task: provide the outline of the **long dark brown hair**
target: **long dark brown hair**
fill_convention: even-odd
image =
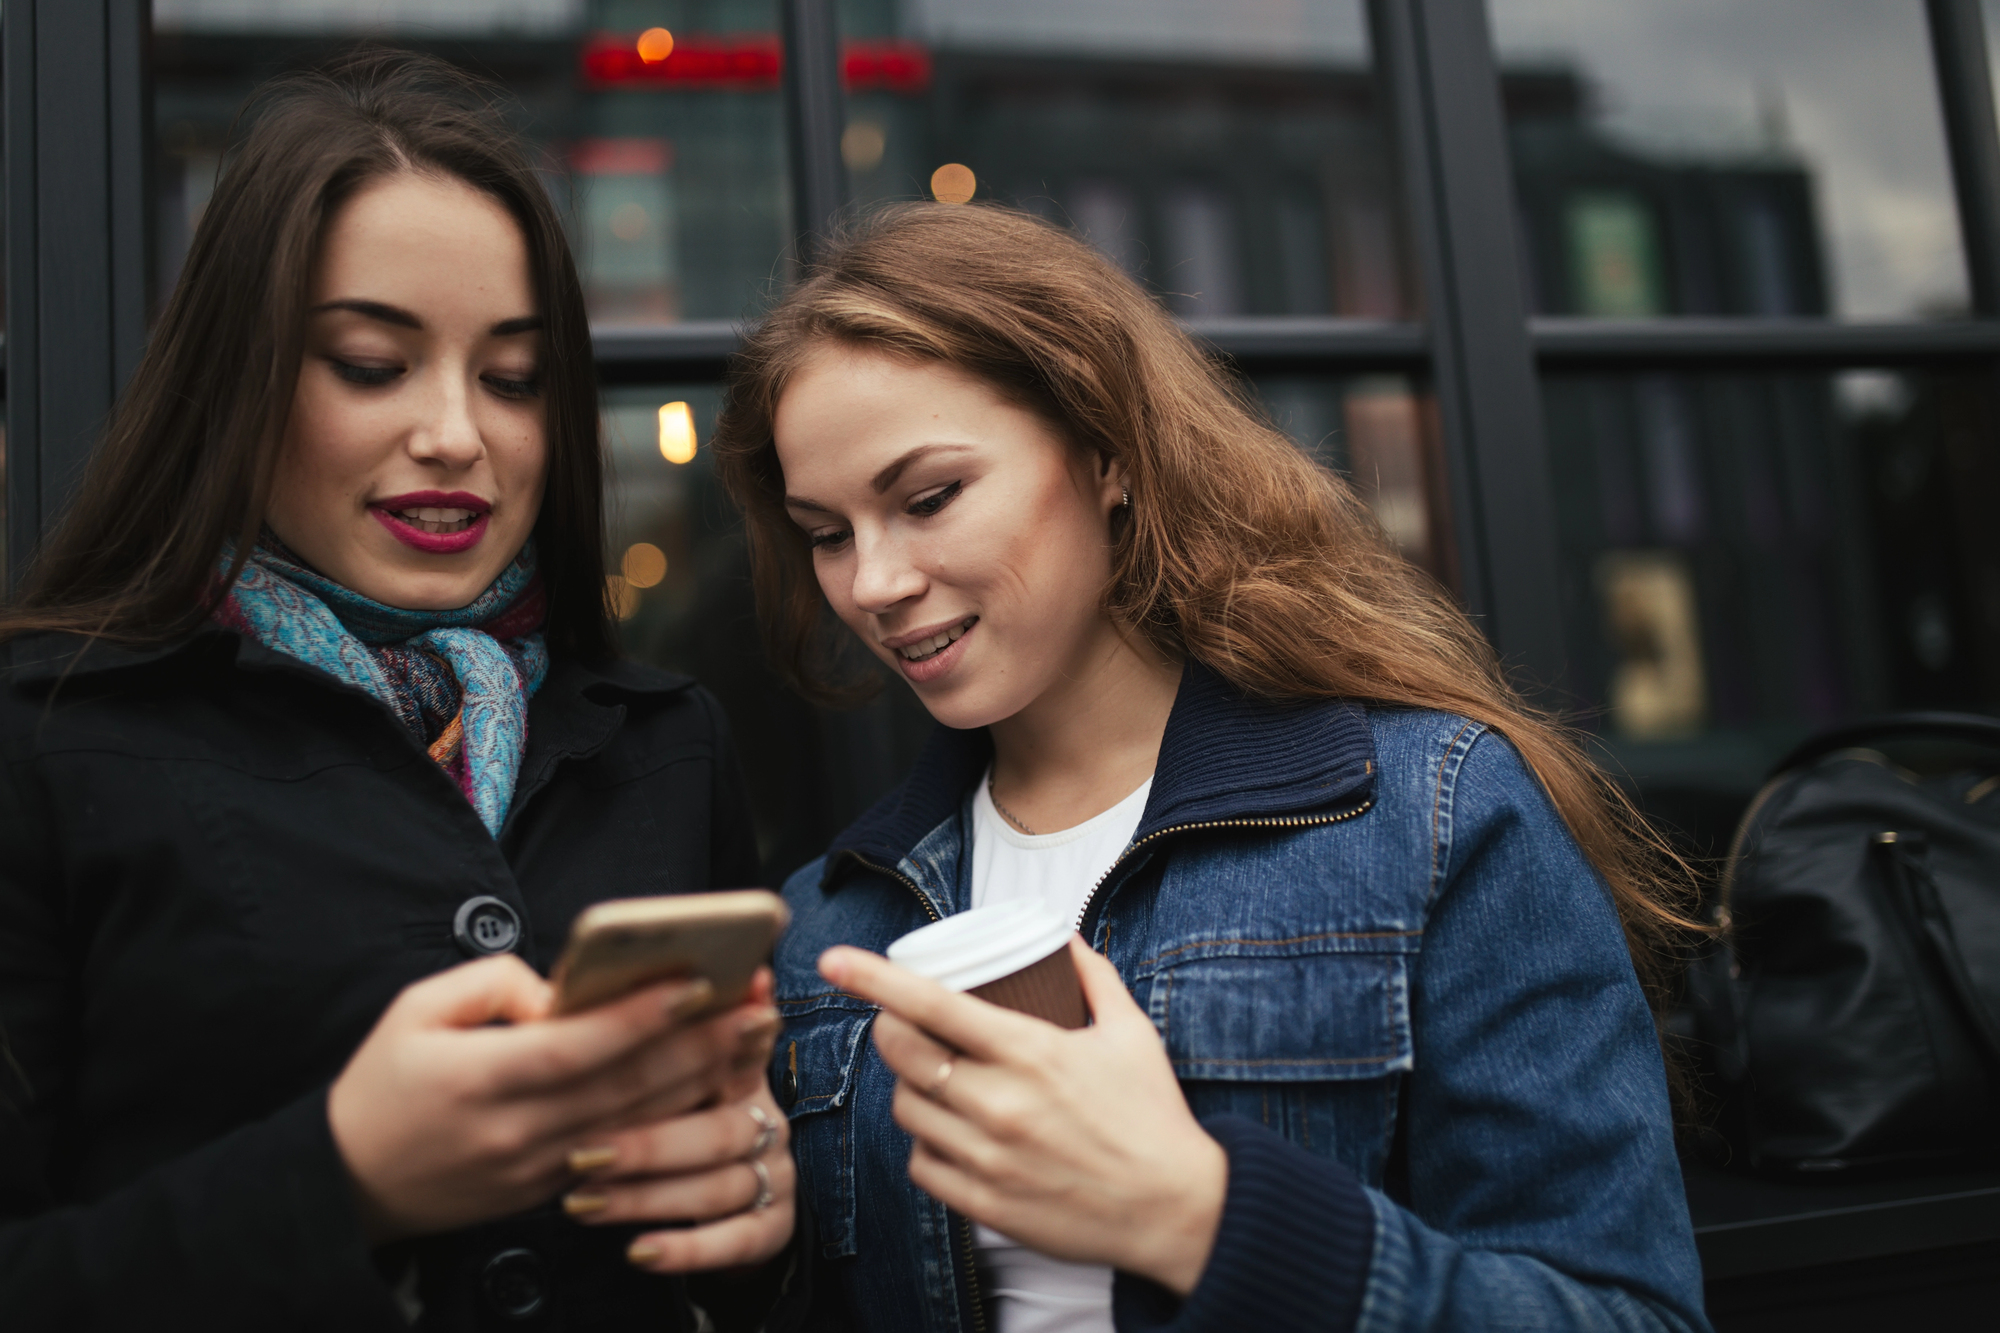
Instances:
[[[845,683],[828,673],[838,656],[805,534],[787,517],[772,424],[790,378],[812,352],[834,343],[967,370],[1045,419],[1077,449],[1124,464],[1132,513],[1115,545],[1105,609],[1168,654],[1193,656],[1250,694],[1271,699],[1350,698],[1439,710],[1483,722],[1510,741],[1536,775],[1614,897],[1636,969],[1659,1013],[1676,956],[1688,938],[1692,880],[1684,864],[1558,723],[1527,705],[1507,680],[1492,649],[1442,587],[1400,557],[1349,483],[1308,459],[1136,284],[1076,237],[1024,213],[993,207],[925,203],[883,209],[838,242],[753,334],[737,357],[712,446],[718,472],[747,515],[755,587],[770,654],[801,690],[821,698],[838,697]]]
[[[313,267],[335,212],[366,182],[403,172],[433,173],[459,179],[502,203],[523,231],[544,343],[538,375],[549,448],[544,498],[534,533],[549,607],[546,634],[552,652],[593,660],[611,656],[615,639],[605,600],[602,471],[594,366],[582,291],[557,214],[517,137],[504,122],[498,90],[433,57],[374,48],[268,82],[247,103],[178,281],[67,511],[30,568],[18,601],[0,613],[0,640],[35,631],[63,631],[130,644],[164,643],[192,631],[210,612],[219,586],[216,565],[226,539],[245,557],[260,531],[299,372]]]

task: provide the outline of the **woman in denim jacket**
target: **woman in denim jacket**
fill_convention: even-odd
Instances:
[[[748,515],[760,605],[773,652],[804,686],[826,689],[825,605],[914,690],[941,725],[909,778],[786,885],[795,920],[776,961],[785,1020],[772,1077],[794,1128],[817,1326],[890,1330],[1506,1328],[1705,1329],[1649,993],[1680,930],[1671,859],[1568,739],[1521,704],[1478,634],[1440,588],[1398,557],[1357,495],[1273,430],[1142,291],[1080,242],[1037,220],[996,209],[927,204],[882,213],[834,251],[748,341],[716,439],[718,466]],[[1072,834],[1111,842],[1030,888],[1076,914],[1074,953],[1094,1022],[1073,1032],[941,988],[876,956],[903,933],[992,897],[1001,855],[1017,880]]]

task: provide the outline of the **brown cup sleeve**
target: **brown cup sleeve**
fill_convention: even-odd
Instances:
[[[968,993],[994,1004],[1045,1019],[1067,1029],[1080,1029],[1088,1024],[1088,1013],[1080,981],[1066,944],[1036,963],[988,983],[970,989]]]

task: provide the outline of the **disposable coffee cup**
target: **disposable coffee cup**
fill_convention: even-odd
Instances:
[[[1073,932],[1067,920],[1035,903],[1017,900],[969,909],[900,937],[886,950],[889,960],[953,990],[1072,1029],[1086,1027],[1089,1017],[1081,985],[1067,946]]]

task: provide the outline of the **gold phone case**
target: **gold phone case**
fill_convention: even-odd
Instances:
[[[570,939],[553,973],[557,1015],[581,1012],[662,980],[686,977],[707,978],[715,989],[713,999],[702,1012],[730,1007],[742,1001],[756,968],[770,959],[774,943],[789,921],[789,911],[780,896],[765,889],[748,889],[605,901],[586,909],[573,923]]]

